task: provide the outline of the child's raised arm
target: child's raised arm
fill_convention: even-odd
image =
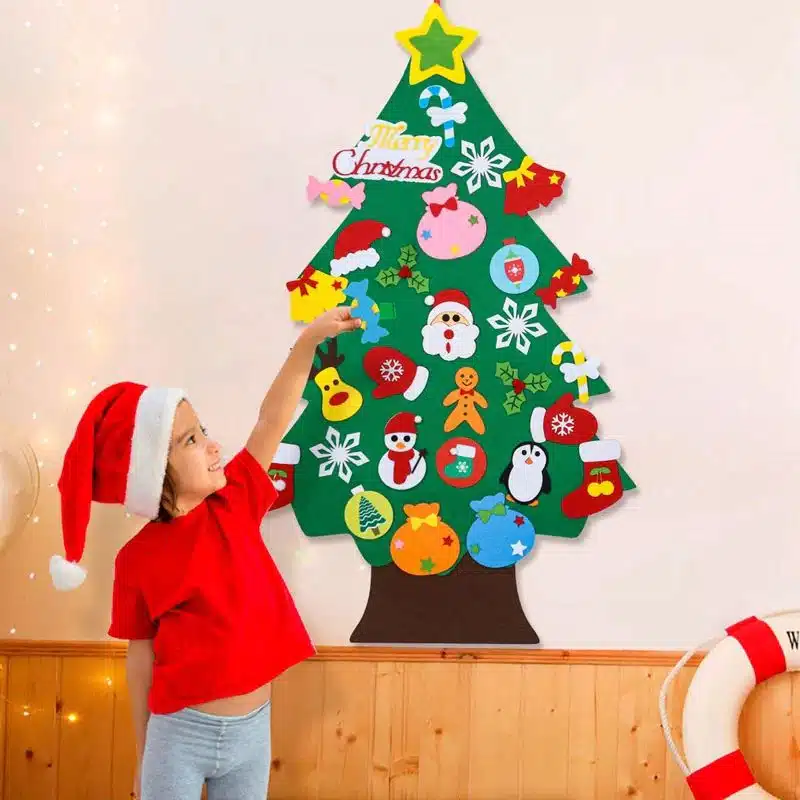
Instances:
[[[259,462],[266,471],[270,466],[304,391],[310,373],[317,348],[325,339],[335,337],[341,333],[356,330],[361,326],[361,320],[352,317],[350,307],[337,307],[318,317],[301,333],[284,364],[270,387],[261,405],[258,420],[246,444],[247,449]]]

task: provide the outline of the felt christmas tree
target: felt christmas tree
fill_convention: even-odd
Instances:
[[[540,640],[520,605],[516,564],[528,558],[540,536],[578,538],[590,518],[611,508],[635,485],[620,464],[620,444],[598,436],[599,423],[590,409],[592,399],[609,391],[596,358],[563,333],[552,314],[568,297],[585,292],[592,271],[585,257],[561,254],[530,215],[562,196],[566,175],[531,156],[504,128],[463,62],[477,32],[451,23],[438,3],[431,4],[420,24],[395,36],[411,58],[386,106],[333,155],[328,179],[309,178],[307,198],[341,215],[329,240],[287,285],[291,318],[306,323],[333,306],[349,303],[363,327],[320,346],[304,397],[308,404],[287,439],[300,448],[292,504],[300,528],[310,537],[349,533],[372,572],[366,611],[350,637],[355,642],[536,644]],[[525,575],[534,581],[542,560]]]

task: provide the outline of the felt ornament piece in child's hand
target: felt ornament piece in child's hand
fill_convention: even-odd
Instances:
[[[353,317],[350,306],[338,306],[324,313],[315,319],[306,329],[305,333],[316,343],[322,343],[325,339],[335,337],[344,332],[350,332],[361,328],[361,320]]]

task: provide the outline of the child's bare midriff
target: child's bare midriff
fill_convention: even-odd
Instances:
[[[249,693],[233,697],[220,699],[194,706],[194,709],[202,712],[219,716],[238,716],[246,714],[265,704],[271,697],[271,684],[268,683]]]

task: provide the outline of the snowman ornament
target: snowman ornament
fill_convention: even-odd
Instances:
[[[398,490],[408,490],[418,486],[425,477],[427,466],[425,458],[427,451],[416,449],[417,435],[417,424],[423,420],[409,412],[400,412],[389,419],[384,429],[384,441],[387,451],[379,462],[378,471],[381,481],[388,487]]]
[[[506,488],[508,500],[517,504],[533,506],[538,505],[540,494],[549,494],[551,490],[551,479],[547,469],[548,461],[548,455],[544,448],[533,442],[526,442],[517,446],[512,454],[511,463],[505,468],[499,480]]]

